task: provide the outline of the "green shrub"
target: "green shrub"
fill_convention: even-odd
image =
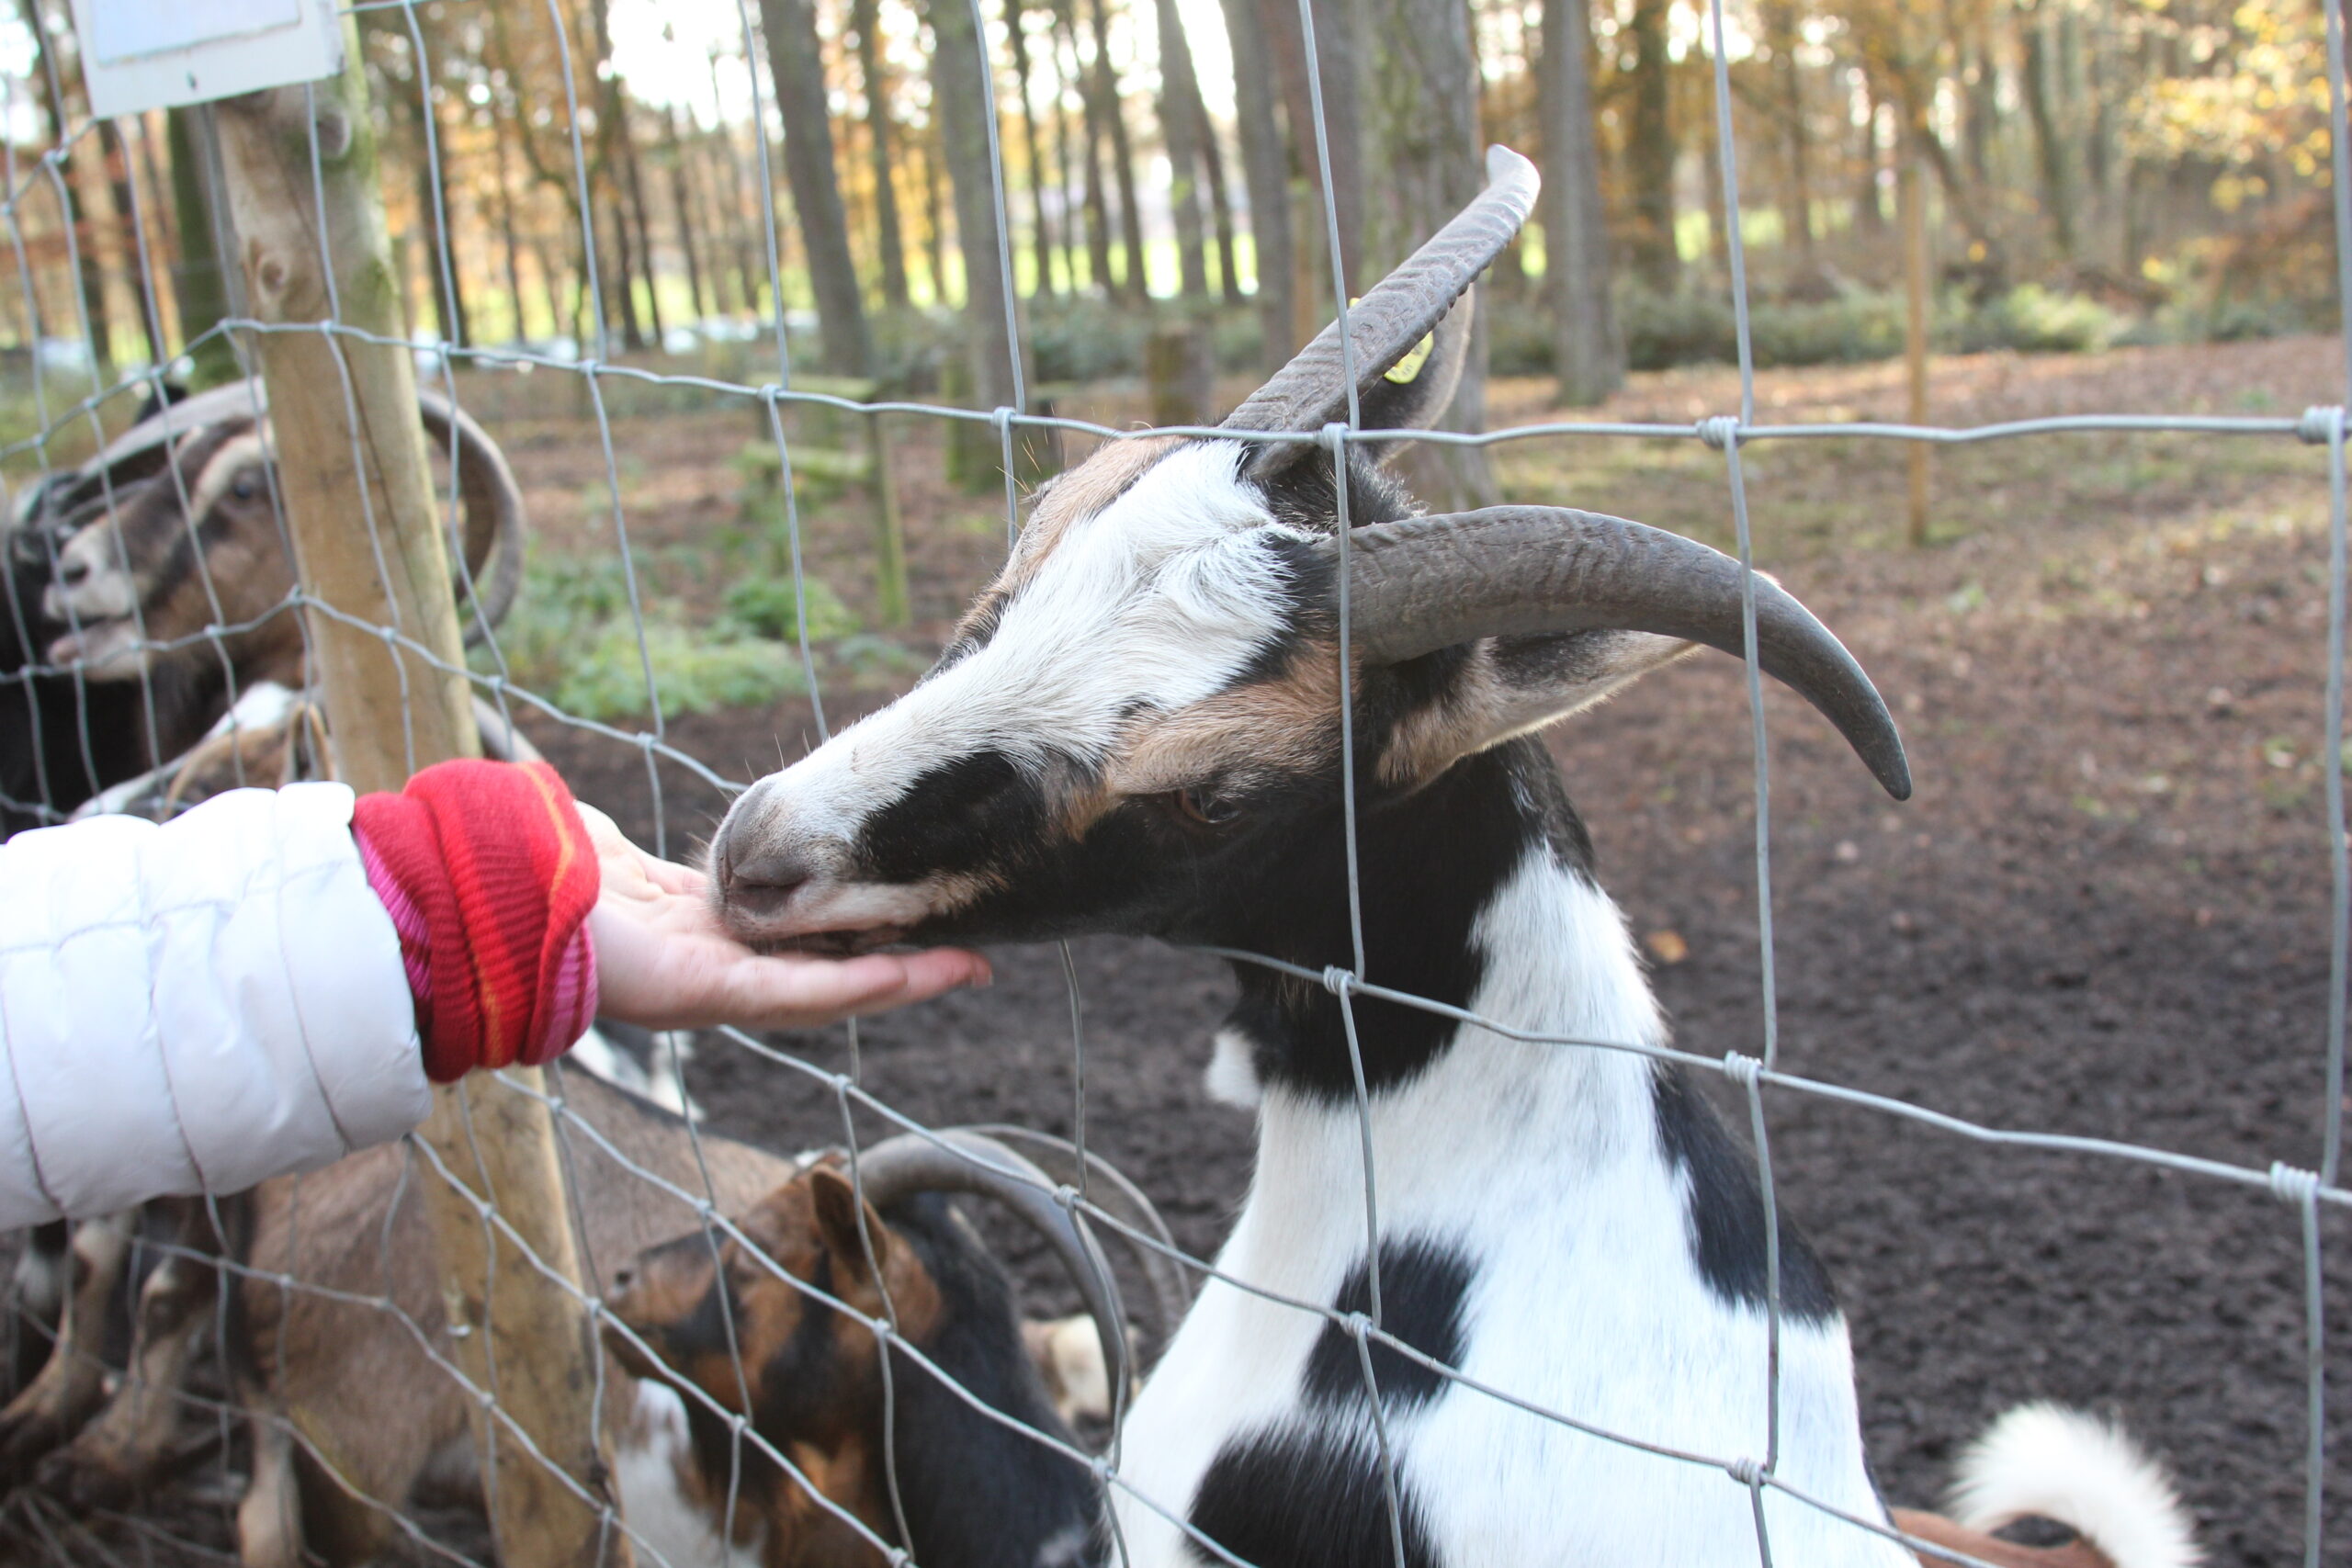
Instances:
[[[743,578],[728,590],[725,598],[728,621],[745,634],[797,646],[799,639],[801,599],[788,572],[779,576],[761,575]],[[859,621],[826,583],[814,578],[804,578],[810,642],[830,642],[859,631]]]
[[[2128,320],[2088,296],[2061,294],[2030,283],[2016,288],[1958,320],[1937,346],[1963,353],[2002,348],[2029,353],[2098,352],[2110,346],[2123,334]]]
[[[797,646],[751,629],[729,615],[709,627],[688,626],[675,608],[639,580],[645,612],[642,654],[619,559],[612,554],[554,558],[535,550],[527,560],[523,586],[498,637],[509,678],[577,716],[607,721],[648,713],[644,667],[649,655],[665,713],[672,715],[768,702],[807,689]],[[477,649],[471,659],[477,671],[492,674],[497,667],[486,649]]]

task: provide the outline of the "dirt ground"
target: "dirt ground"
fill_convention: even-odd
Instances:
[[[1987,1125],[2113,1138],[2248,1167],[2317,1166],[2323,1135],[2328,883],[2322,739],[2327,550],[2324,452],[2287,439],[2070,434],[1939,452],[1930,548],[1904,547],[1905,449],[1846,439],[1757,443],[1743,453],[1758,559],[1836,627],[1880,682],[1906,729],[1918,794],[1891,807],[1810,709],[1768,692],[1780,1059],[1794,1074],[1894,1097]],[[1869,1446],[1891,1502],[1933,1502],[1961,1443],[2014,1402],[2049,1397],[2119,1416],[2172,1464],[2215,1563],[2242,1568],[2301,1561],[2303,1273],[2295,1213],[2266,1191],[2118,1160],[1996,1147],[1795,1091],[1769,1090],[1765,1103],[1781,1199],[1824,1254],[1852,1322]],[[1158,1200],[1188,1250],[1213,1252],[1250,1179],[1249,1119],[1205,1099],[1199,1079],[1232,984],[1216,961],[1148,944],[1097,940],[1074,948],[1075,1000],[1056,950],[1000,951],[996,987],[865,1024],[770,1042],[928,1124],[1006,1120],[1071,1133],[1082,1057],[1086,1134]],[[1601,874],[1646,945],[1680,1045],[1700,1053],[1762,1048],[1749,720],[1739,667],[1709,654],[1557,730],[1555,747],[1598,847]],[[2289,415],[2345,395],[2335,345],[2303,340],[2045,360],[1984,355],[1939,363],[1934,416],[1953,424],[2093,410]],[[1497,449],[1502,494],[1612,511],[1724,543],[1730,527],[1724,457],[1695,443],[1551,437]],[[735,507],[729,457],[753,431],[750,414],[621,420],[614,436],[632,541],[692,551]],[[909,430],[900,448],[922,654],[1002,554],[1002,505],[943,484],[934,432]],[[785,1147],[838,1140],[839,1111],[824,1082],[706,1037],[691,1081],[718,1129]],[[575,423],[500,426],[551,547],[596,548],[603,450]],[[800,752],[820,728],[807,703],[673,718],[664,740],[739,781]],[[583,795],[650,840],[657,817],[639,748],[535,720],[527,728]],[[1899,367],[1762,376],[1759,417],[1790,423],[1898,412]],[[1687,422],[1737,406],[1727,370],[1640,377],[1598,417]],[[810,567],[865,611],[865,521],[854,498],[808,518]],[[2333,1383],[2352,1390],[2352,1223],[2324,1213]],[[662,764],[660,825],[673,853],[707,837],[725,797],[683,768]],[[2352,1539],[2352,1397],[2332,1402],[2329,1540]],[[1544,387],[1498,385],[1493,423],[1544,417]],[[888,698],[873,683],[823,694],[833,726]],[[1069,412],[1125,423],[1135,400],[1113,388]],[[1049,1274],[1022,1255],[1036,1303],[1052,1302]]]

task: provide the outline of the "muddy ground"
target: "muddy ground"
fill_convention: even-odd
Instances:
[[[1759,558],[1839,631],[1887,692],[1910,740],[1917,796],[1891,807],[1816,716],[1781,692],[1769,693],[1778,1039],[1786,1069],[1996,1126],[2111,1138],[2256,1168],[2320,1160],[2329,953],[2322,730],[2327,548],[2324,453],[2282,437],[2043,436],[1938,454],[1930,547],[1904,547],[1905,451],[1846,439],[1759,443],[1743,453]],[[2299,1562],[2303,1491],[2303,1269],[2295,1213],[2267,1191],[2113,1159],[1990,1146],[1880,1112],[1777,1089],[1765,1099],[1781,1196],[1826,1258],[1852,1320],[1869,1444],[1891,1501],[1932,1502],[1960,1444],[2016,1401],[2050,1397],[2120,1416],[2175,1467],[2216,1564]],[[1745,686],[1736,663],[1709,654],[1557,730],[1555,747],[1598,847],[1601,874],[1646,945],[1680,1045],[1708,1055],[1762,1048],[1752,774]],[[1211,1253],[1249,1180],[1250,1125],[1201,1092],[1209,1035],[1232,991],[1220,964],[1153,945],[1101,939],[1074,947],[1088,1137],[1157,1198],[1188,1249]],[[1009,1120],[1069,1134],[1078,1115],[1071,993],[1056,950],[1000,951],[996,987],[865,1024],[768,1042],[926,1123]],[[2310,340],[2045,360],[1984,355],[1938,364],[1935,417],[1955,424],[2098,409],[2284,415],[2344,395],[2334,345]],[[1723,542],[1730,530],[1723,457],[1693,443],[1561,438],[1498,449],[1502,493],[1621,513]],[[669,416],[618,421],[614,442],[633,540],[692,549],[732,511],[748,419]],[[909,431],[902,447],[918,625],[905,644],[924,656],[1002,551],[1001,504],[942,483],[935,433]],[[838,1140],[839,1111],[824,1082],[714,1037],[704,1040],[691,1084],[719,1130],[787,1147]],[[605,459],[590,431],[554,421],[500,428],[552,545],[594,549]],[[738,781],[799,752],[818,729],[807,703],[673,718],[665,741]],[[581,791],[649,840],[657,819],[639,749],[535,719],[529,729]],[[1902,406],[1895,367],[1767,375],[1758,388],[1761,418],[1791,423],[1891,415]],[[1736,406],[1729,372],[1641,377],[1600,416],[1685,423]],[[864,612],[864,515],[855,496],[808,519],[811,566]],[[2334,1382],[2352,1390],[2352,1223],[2324,1214]],[[661,825],[673,853],[707,836],[725,797],[685,769],[663,764]],[[2330,1541],[2352,1541],[2352,1397],[2333,1403]],[[1544,388],[1497,388],[1496,423],[1543,417]],[[890,694],[873,680],[825,692],[834,725]],[[1133,394],[1109,388],[1071,412],[1132,419]],[[1022,1258],[1040,1305],[1053,1296],[1048,1272]]]

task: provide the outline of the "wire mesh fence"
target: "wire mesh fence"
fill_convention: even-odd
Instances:
[[[274,710],[252,700],[270,682],[299,687],[343,636],[398,673],[401,714],[366,741],[397,777],[438,755],[426,683],[463,682],[494,750],[557,731],[640,767],[658,853],[671,843],[664,768],[739,795],[759,768],[705,755],[669,720],[654,646],[661,639],[633,536],[615,409],[674,397],[678,407],[757,420],[779,509],[783,547],[770,560],[799,662],[812,740],[826,739],[826,677],[811,626],[822,619],[803,553],[803,491],[831,477],[808,458],[828,418],[873,432],[856,482],[886,489],[892,465],[882,423],[962,425],[992,449],[1002,473],[1005,548],[1018,550],[1035,450],[1091,442],[1097,453],[1174,435],[1301,447],[1333,469],[1340,603],[1336,635],[1346,952],[1320,968],[1259,953],[1209,950],[1336,1001],[1360,1213],[1361,1299],[1305,1299],[1193,1254],[1121,1201],[1089,1158],[1087,1033],[1076,970],[1064,951],[1070,1017],[1071,1164],[1016,1177],[1117,1254],[1131,1291],[1173,1263],[1195,1291],[1221,1286],[1316,1325],[1368,1391],[1377,1551],[1365,1561],[1426,1561],[1385,1381],[1433,1388],[1647,1456],[1745,1495],[1758,1561],[1774,1561],[1774,1531],[1826,1516],[1860,1536],[1908,1538],[1870,1511],[1790,1480],[1783,1469],[1781,1411],[1790,1282],[1781,1255],[1768,1105],[1805,1095],[1900,1119],[1946,1137],[2119,1163],[2271,1193],[2290,1211],[2302,1260],[2302,1561],[2324,1560],[2326,1447],[2324,1220],[2352,1201],[2341,1177],[2352,868],[2346,867],[2342,714],[2348,483],[2342,406],[2292,415],[2072,414],[1962,427],[1758,419],[1740,200],[1741,145],[1721,0],[1705,15],[1738,355],[1737,407],[1691,423],[1555,421],[1471,433],[1372,428],[1360,406],[1347,279],[1334,265],[1345,417],[1311,431],[1159,424],[1128,430],[1035,408],[1019,352],[1004,367],[1010,401],[996,408],[888,397],[797,369],[782,301],[789,226],[776,212],[767,139],[751,137],[771,303],[756,376],[678,373],[607,355],[592,165],[596,112],[572,90],[588,49],[551,5],[541,21],[563,61],[564,101],[526,107],[563,147],[583,276],[584,355],[411,336],[398,322],[336,291],[354,274],[334,247],[365,232],[322,220],[306,231],[326,294],[315,319],[243,302],[184,349],[225,344],[237,354],[243,402],[206,412],[243,422],[264,457],[249,497],[278,538],[307,544],[286,497],[299,455],[283,434],[296,415],[259,418],[272,340],[302,340],[331,372],[302,417],[341,435],[358,507],[345,507],[345,550],[364,573],[397,577],[398,524],[363,445],[382,366],[411,366],[422,388],[481,423],[449,418],[435,508],[475,647],[469,657],[428,625],[340,604],[304,567],[215,578],[214,542],[197,525],[219,501],[190,417],[139,471],[71,454],[111,450],[126,409],[151,396],[168,426],[165,356],[103,386],[28,359],[32,429],[0,449],[25,474],[13,547],[56,581],[82,532],[164,498],[192,578],[178,599],[131,595],[119,617],[129,624],[102,647],[76,617],[68,656],[34,646],[33,606],[12,602],[21,666],[1,679],[22,696],[31,796],[0,801],[25,824],[64,820],[77,776],[95,785],[126,748],[173,765],[130,792],[140,808],[178,809],[191,787],[178,754],[191,742],[219,783],[278,783],[363,745],[299,698]],[[2312,1042],[2312,1093],[2324,1097],[2316,1168],[2228,1162],[2161,1143],[1995,1125],[1793,1068],[1785,1063],[1776,1004],[1770,751],[1758,655],[1756,567],[1743,450],[1760,443],[1862,437],[1939,446],[2075,433],[2165,434],[2306,445],[2325,455],[2329,559],[2322,824],[2331,890],[2324,1037]],[[920,1561],[911,1524],[941,1484],[888,1430],[911,1409],[971,1441],[1067,1461],[1069,1473],[1119,1499],[1114,1519],[1157,1519],[1193,1561],[1250,1562],[1201,1524],[1192,1500],[1138,1484],[1118,1433],[1131,1396],[1123,1380],[1086,1443],[1019,1413],[966,1378],[927,1340],[910,1300],[894,1299],[888,1237],[861,1228],[861,1257],[814,1275],[796,1250],[806,1212],[760,1203],[773,1190],[807,1191],[816,1167],[619,1100],[577,1068],[476,1077],[452,1099],[455,1136],[421,1136],[237,1201],[157,1205],[142,1215],[85,1224],[70,1244],[90,1280],[141,1280],[141,1343],[101,1425],[124,1452],[178,1475],[179,1503],[20,1490],[6,1517],[20,1550],[56,1562],[300,1551],[302,1529],[439,1559],[555,1560],[504,1524],[470,1529],[435,1513],[427,1461],[471,1426],[481,1508],[494,1522],[504,1486],[548,1488],[572,1500],[591,1552],[677,1563],[763,1541],[775,1562],[846,1548]],[[1720,460],[1743,592],[1761,1033],[1719,1056],[1660,1043],[1532,1028],[1382,983],[1366,959],[1351,657],[1349,454],[1408,435],[1435,448],[1641,438],[1697,442]],[[1437,1020],[1436,1027],[1563,1052],[1629,1055],[1722,1077],[1744,1105],[1764,1221],[1762,1416],[1749,1442],[1698,1451],[1515,1387],[1508,1369],[1475,1371],[1388,1319],[1383,1201],[1416,1212],[1373,1157],[1384,1085],[1367,1074],[1356,1010],[1369,1001]],[[603,472],[598,528],[606,528],[642,724],[576,709],[513,671],[495,609],[492,555],[470,548],[469,445],[528,417],[501,402],[514,388],[558,378],[582,402]],[[53,240],[68,276],[83,273],[90,230],[73,219],[74,183],[92,162],[153,154],[148,118],[67,125],[49,152],[21,159],[6,138],[3,202],[25,341],[77,340],[102,364],[83,294],[41,284],[39,256]],[[856,1342],[884,1411],[876,1475],[849,1475],[839,1453],[778,1438],[770,1416],[777,1325],[816,1321],[816,1306],[869,1337]],[[868,1090],[850,1024],[846,1069],[740,1031],[715,1031],[700,1043],[837,1117],[843,1173],[861,1206],[876,1127],[976,1168],[990,1158]],[[538,1325],[583,1368],[586,1431],[550,1431],[481,1312],[503,1287],[444,1276],[452,1211],[480,1231],[482,1269],[534,1275],[560,1325]],[[670,1237],[680,1280],[725,1277],[705,1369],[669,1378],[675,1407],[643,1398],[651,1369],[683,1370],[677,1341],[629,1320],[614,1292],[652,1292],[662,1276],[642,1249]],[[545,1227],[516,1223],[484,1148],[527,1113],[550,1119],[570,1213]],[[250,115],[294,139],[313,215],[362,128],[327,87],[287,91]],[[1023,328],[989,25],[974,0],[1004,340],[1018,344]],[[138,178],[125,182],[127,251],[112,257],[154,344],[167,338],[160,268],[149,251],[158,220]],[[86,1416],[101,1393],[90,1335],[70,1303],[55,1332],[59,1363],[86,1370],[45,1392]],[[1306,109],[1322,149],[1320,219],[1340,252],[1314,9],[1302,0]],[[674,1472],[691,1529],[629,1497],[632,1457],[654,1453]],[[684,1111],[691,1105],[684,1059],[673,1047],[633,1081]],[[2352,267],[2352,165],[2332,140],[2339,267]],[[424,178],[444,295],[455,295],[445,180]],[[217,231],[254,220],[228,190],[241,176],[215,151],[210,174]],[[2328,0],[2329,104],[2339,130],[2346,99],[2340,0]],[[421,62],[427,51],[413,0],[352,8],[398,15]],[[417,72],[428,162],[440,158],[429,71]],[[190,1376],[189,1325],[207,1323],[215,1372]],[[67,103],[54,47],[37,86]],[[1120,1529],[1106,1529],[1093,1551],[1128,1561]],[[870,704],[870,692],[836,691],[833,716]],[[761,72],[745,69],[754,124],[763,118]],[[894,1379],[938,1391],[924,1402],[892,1393]],[[1022,1466],[993,1459],[980,1474],[1001,1481]],[[742,60],[762,43],[743,11]]]

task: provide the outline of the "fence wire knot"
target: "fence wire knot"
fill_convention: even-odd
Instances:
[[[1697,435],[1704,445],[1716,451],[1724,451],[1740,438],[1741,420],[1736,415],[1710,416],[1698,422],[1695,428]]]
[[[1355,977],[1351,971],[1340,965],[1327,965],[1322,974],[1321,983],[1326,989],[1335,996],[1343,996],[1355,983]]]
[[[1759,1058],[1734,1051],[1726,1053],[1723,1060],[1722,1068],[1725,1077],[1744,1089],[1752,1088],[1758,1083],[1763,1064]]]
[[[2299,421],[2296,433],[2300,440],[2309,445],[2326,445],[2342,438],[2346,422],[2346,411],[2339,405],[2315,405],[2306,409]]]
[[[1724,1467],[1727,1474],[1741,1485],[1752,1491],[1760,1485],[1763,1478],[1762,1467],[1752,1458],[1742,1457],[1727,1461]]]
[[[2307,1207],[2315,1201],[2322,1182],[2317,1172],[2290,1166],[2282,1162],[2274,1162],[2270,1168],[2268,1180],[2273,1194],[2282,1201],[2297,1207]]]

